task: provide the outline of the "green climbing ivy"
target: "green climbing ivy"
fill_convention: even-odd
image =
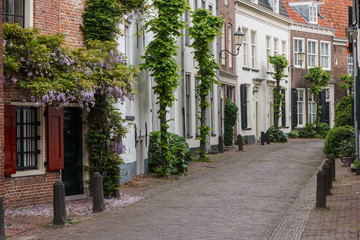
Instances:
[[[230,99],[226,99],[225,107],[224,112],[225,117],[224,120],[224,143],[226,146],[230,146],[233,144],[234,136],[234,126],[236,123],[238,112],[238,108],[235,103],[233,103]]]
[[[153,77],[156,84],[153,88],[154,92],[157,96],[157,103],[160,107],[157,113],[160,121],[160,141],[162,165],[164,169],[165,175],[168,173],[167,168],[172,156],[169,147],[169,142],[170,134],[168,131],[169,127],[167,117],[168,108],[172,107],[173,103],[175,100],[174,92],[175,92],[180,83],[179,67],[175,58],[178,54],[177,37],[181,36],[179,31],[185,27],[185,22],[181,20],[181,17],[189,7],[186,0],[153,0],[153,6],[157,12],[157,16],[146,23],[146,27],[154,34],[154,40],[149,43],[144,56],[145,62],[142,66],[142,69],[148,69],[152,72],[149,74]]]
[[[205,9],[197,9],[192,15],[192,20],[193,26],[189,28],[189,34],[194,40],[191,46],[195,49],[194,53],[194,57],[198,64],[196,68],[198,69],[197,76],[199,83],[196,88],[196,92],[200,99],[199,106],[201,110],[201,116],[198,116],[201,124],[199,125],[200,136],[196,138],[200,140],[200,158],[206,158],[206,138],[209,134],[211,128],[206,125],[206,111],[210,105],[207,99],[207,97],[212,90],[213,84],[218,84],[216,72],[219,68],[219,66],[212,54],[210,45],[214,42],[215,38],[221,34],[221,27],[225,21],[221,17],[212,15],[211,12]]]

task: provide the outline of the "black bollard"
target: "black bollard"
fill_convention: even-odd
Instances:
[[[237,134],[238,147],[238,151],[243,151],[243,146],[242,137],[240,133],[238,136]]]
[[[264,132],[261,132],[261,145],[264,145],[265,137],[265,136]]]
[[[335,181],[336,179],[336,165],[335,158],[334,154],[329,154],[328,157],[329,159],[332,163],[332,180]]]
[[[328,159],[326,159],[326,161],[330,168],[329,171],[329,176],[328,176],[329,178],[330,188],[334,187],[332,185],[333,178],[332,175],[332,171],[333,167],[332,162]]]
[[[103,188],[103,176],[101,176],[98,172],[94,172],[92,179],[93,200],[93,212],[101,212],[105,211],[104,199]]]
[[[329,174],[331,174],[330,170],[330,166],[325,162],[322,168],[324,170],[325,174],[325,194],[327,195],[331,195],[331,190],[330,183],[329,179],[330,180]]]
[[[54,212],[53,221],[53,226],[56,227],[64,227],[67,223],[66,209],[65,198],[65,189],[64,185],[62,181],[56,181],[54,185],[53,186],[53,192],[54,196],[53,197],[53,208]]]
[[[317,184],[316,201],[316,208],[326,208],[326,202],[325,185],[325,173],[323,170],[319,170],[317,174]]]
[[[6,239],[5,234],[5,227],[4,216],[3,199],[4,198],[0,197],[0,240],[4,240]]]
[[[219,145],[218,148],[219,153],[224,153],[224,143],[223,136],[219,136],[218,139],[219,144],[218,142]]]
[[[267,144],[270,144],[270,134],[267,130],[266,135],[266,140]]]

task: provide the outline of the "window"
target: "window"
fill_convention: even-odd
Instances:
[[[271,84],[269,87],[269,117],[270,126],[274,125],[274,118],[275,120],[274,113],[274,104],[273,106],[274,100],[274,86]]]
[[[248,100],[247,96],[248,96],[247,92],[248,86],[245,84],[241,84],[240,87],[241,108],[241,123],[242,129],[247,129],[248,127],[248,115],[249,117],[248,110],[249,110],[248,105]]]
[[[308,123],[314,123],[316,120],[316,103],[314,99],[314,97],[309,91],[308,96]]]
[[[201,8],[205,9],[206,5],[206,4],[205,0],[202,0],[201,3]]]
[[[309,40],[308,43],[307,54],[308,52],[308,68],[317,66],[317,54],[318,50],[317,49],[317,41]]]
[[[302,52],[304,48],[303,49],[304,40],[302,39],[294,39],[294,65],[297,67],[302,67],[302,64],[299,59],[299,52]]]
[[[191,126],[191,76],[190,74],[186,74],[185,79],[186,97],[186,107],[185,111],[186,123],[186,137],[191,137],[191,131],[192,133]]]
[[[252,68],[256,68],[256,32],[252,31],[251,32],[251,66]]]
[[[225,24],[223,24],[222,28],[221,32],[222,30],[221,41],[221,48],[222,50],[226,49],[225,46]],[[222,57],[221,58],[221,64],[224,65],[226,64],[226,59]]]
[[[210,3],[209,6],[209,10],[211,13],[212,15],[213,11],[213,7]]]
[[[279,13],[279,1],[277,0],[269,0],[270,5],[273,10],[275,13]]]
[[[330,43],[326,42],[321,42],[320,46],[321,62],[321,67],[325,69],[330,69]]]
[[[226,97],[232,101],[233,103],[234,101],[234,87],[230,86],[226,86]]]
[[[249,66],[248,61],[248,49],[247,40],[248,36],[247,32],[248,33],[247,29],[243,29],[244,34],[243,43],[243,47],[244,51],[243,56],[244,66]]]
[[[3,22],[10,23],[10,24],[14,23],[18,23],[20,26],[25,27],[25,0],[3,0]]]
[[[353,75],[354,69],[354,61],[353,54],[347,54],[348,71],[348,73],[349,75]]]
[[[297,89],[297,125],[299,126],[303,126],[304,124],[304,90]]]
[[[317,24],[317,6],[313,5],[309,7],[309,22],[313,24]]]
[[[286,127],[287,126],[286,119],[287,119],[286,116],[286,89],[281,89],[281,93],[283,96],[281,107],[281,115],[282,127]]]
[[[228,26],[228,43],[229,51],[232,52],[232,26],[230,23]],[[233,56],[231,55],[230,54],[228,58],[229,60],[229,68],[232,68],[233,63],[232,65],[233,60],[232,62],[233,58],[232,60]]]
[[[228,0],[225,0],[224,3],[227,7],[228,5]]]
[[[19,171],[30,170],[38,168],[38,156],[40,152],[38,146],[38,142],[40,138],[38,134],[38,130],[37,109],[34,107],[22,106],[20,107],[16,107],[16,170]]]
[[[269,56],[271,55],[271,51],[270,47],[271,45],[270,41],[271,43],[271,38],[270,36],[266,36],[266,49],[267,65],[267,71],[271,71],[271,65],[269,61]]]
[[[274,49],[274,55],[279,53],[277,52],[279,51],[278,48],[278,39],[276,38],[275,37],[273,41]]]
[[[282,50],[281,54],[284,56],[286,56],[286,51],[287,53],[286,48],[286,41],[282,41]]]

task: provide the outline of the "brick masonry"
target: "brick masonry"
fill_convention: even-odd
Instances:
[[[75,47],[84,47],[84,35],[80,27],[82,23],[82,16],[84,9],[84,4],[85,0],[38,0],[34,2],[34,27],[39,28],[43,33],[48,34],[62,33],[66,35],[66,39],[65,43]],[[53,191],[53,185],[55,181],[60,179],[60,175],[59,171],[46,171],[43,175],[20,177],[4,177],[4,155],[2,150],[0,156],[0,182],[2,187],[0,189],[0,196],[4,196],[4,203],[6,207],[16,207],[48,202],[52,201]],[[21,97],[24,93],[17,87],[9,85],[4,91],[0,88],[0,101],[4,100],[7,104],[13,101],[20,101]],[[3,111],[3,102],[0,105],[0,148],[3,149],[4,138]],[[3,86],[1,78],[0,86]],[[2,63],[0,65],[2,72]]]

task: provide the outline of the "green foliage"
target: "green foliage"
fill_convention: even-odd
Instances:
[[[281,115],[281,107],[283,103],[283,99],[284,97],[282,93],[281,95],[281,87],[280,83],[281,79],[285,76],[284,74],[284,70],[287,66],[288,65],[288,61],[285,56],[278,54],[273,55],[275,56],[268,56],[269,60],[269,61],[273,66],[275,71],[274,76],[275,81],[276,79],[276,86],[274,89],[274,105],[273,103],[274,111],[274,126],[277,130],[279,118]]]
[[[96,104],[87,115],[87,120],[88,132],[86,135],[86,142],[89,155],[90,164],[87,168],[91,173],[97,171],[104,176],[104,195],[111,195],[119,186],[119,173],[120,171],[119,166],[123,161],[120,155],[125,151],[125,147],[122,142],[122,138],[125,137],[127,130],[124,126],[124,120],[114,107],[113,101],[106,101],[106,96],[96,95]]]
[[[352,90],[353,86],[353,84],[354,80],[352,75],[346,74],[344,74],[340,76],[340,80],[344,82],[340,84],[339,87],[345,94],[347,96],[349,96]]]
[[[295,130],[292,130],[289,134],[289,138],[298,138],[299,136],[299,132]]]
[[[161,159],[160,136],[160,132],[151,132],[150,134],[149,153],[148,151],[149,157],[149,166],[152,172],[153,172],[160,176],[166,176],[169,174],[178,175],[182,175],[187,173],[188,164],[192,161],[192,152],[189,147],[184,138],[178,135],[171,133],[170,136],[169,141],[171,157],[171,160],[167,166],[163,167],[162,164]]]
[[[354,129],[352,127],[346,126],[340,126],[334,128],[329,131],[326,137],[324,144],[323,152],[326,154],[333,154],[337,157],[341,156],[340,155],[340,151],[342,148],[340,144],[343,140],[350,141],[352,138]]]
[[[320,94],[324,87],[328,86],[328,82],[332,79],[332,75],[326,72],[320,67],[313,67],[309,69],[309,71],[304,77],[307,81],[307,82],[310,86],[309,91],[314,97],[315,103],[316,101],[317,111],[317,115],[316,122],[317,126],[320,121],[321,110],[320,99]]]
[[[355,160],[354,163],[354,167],[355,169],[359,169],[360,167],[360,162],[357,160]]]
[[[194,48],[194,57],[198,64],[196,68],[198,69],[197,76],[199,83],[196,87],[196,92],[200,99],[199,105],[201,112],[200,120],[201,124],[199,127],[200,131],[200,136],[196,138],[200,140],[200,159],[206,156],[206,137],[209,135],[211,128],[206,125],[206,110],[210,105],[207,99],[207,97],[212,90],[213,84],[218,84],[216,72],[220,67],[214,58],[211,51],[210,44],[214,42],[215,38],[221,34],[221,27],[224,21],[220,16],[213,16],[211,12],[205,9],[197,9],[192,15],[192,20],[193,26],[189,28],[189,34],[194,40],[191,46]]]
[[[224,122],[224,143],[226,146],[230,146],[233,144],[234,134],[234,126],[236,123],[237,118],[238,108],[235,103],[233,103],[230,99],[226,99],[225,107],[224,112],[224,117],[225,115]]]
[[[81,27],[85,34],[87,40],[115,41],[119,33],[119,27],[121,23],[123,23],[125,14],[129,14],[128,21],[132,18],[131,14],[135,13],[141,16],[141,12],[144,12],[145,6],[145,0],[87,0],[86,3],[85,11],[83,15],[83,23],[85,23]]]
[[[317,126],[315,122],[314,124],[307,123],[305,127],[299,131],[299,137],[302,138],[325,138],[330,129],[330,126],[326,123],[319,123]]]
[[[157,96],[157,102],[160,106],[158,112],[158,118],[160,119],[161,137],[160,136],[161,142],[160,146],[162,154],[161,158],[164,169],[171,160],[171,153],[169,145],[170,135],[168,131],[169,126],[166,117],[168,108],[172,107],[173,103],[175,100],[174,92],[175,92],[180,83],[179,67],[175,58],[178,54],[177,39],[180,35],[180,30],[185,27],[185,22],[179,19],[189,7],[186,0],[153,0],[153,6],[158,12],[157,16],[146,23],[146,27],[154,34],[154,38],[147,47],[144,58],[146,62],[140,66],[144,69],[148,69],[152,72],[149,74],[153,77],[156,84],[153,88],[154,92]]]
[[[342,126],[352,126],[354,125],[353,120],[353,96],[346,96],[342,98],[338,104],[335,110],[335,127]]]
[[[287,141],[287,139],[283,131],[279,129],[274,126],[272,126],[267,130],[266,134],[269,133],[270,141],[273,142],[286,143]]]
[[[348,140],[343,140],[340,142],[339,149],[340,149],[339,153],[339,157],[354,157],[356,153],[355,138],[350,139],[352,140],[346,139]]]

